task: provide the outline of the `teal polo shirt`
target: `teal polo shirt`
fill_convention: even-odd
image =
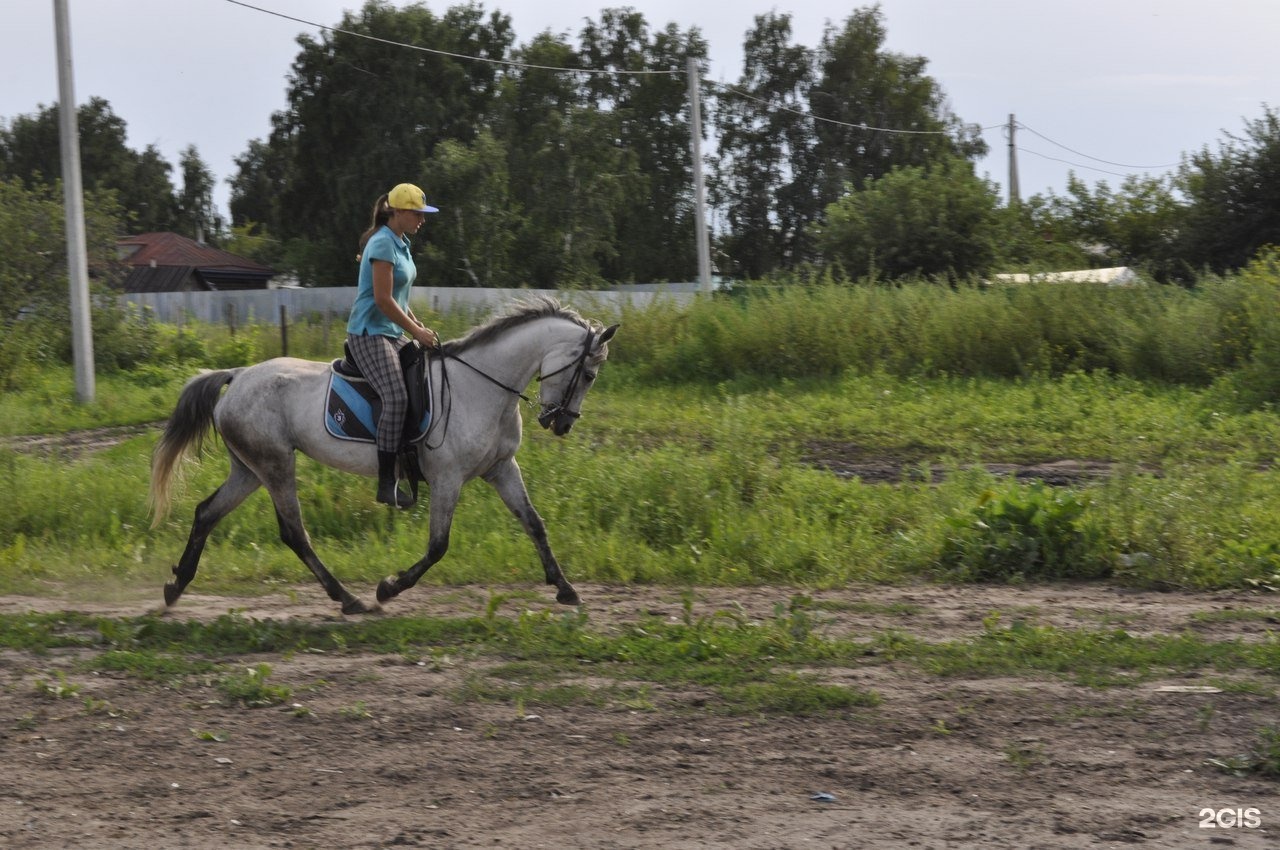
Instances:
[[[391,263],[393,270],[393,297],[403,311],[408,312],[410,289],[416,277],[416,267],[411,256],[409,240],[404,237],[397,237],[391,229],[384,225],[371,236],[362,253],[360,264],[357,293],[347,327],[347,333],[358,335],[382,335],[398,339],[402,334],[402,329],[383,313],[374,302],[372,261],[379,260]]]

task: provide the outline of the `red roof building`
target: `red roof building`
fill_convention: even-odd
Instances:
[[[174,233],[156,232],[121,238],[117,241],[118,257],[131,268],[121,286],[125,292],[214,291],[266,289],[269,281],[276,273],[272,268]]]

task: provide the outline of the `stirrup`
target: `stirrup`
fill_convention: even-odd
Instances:
[[[415,504],[416,500],[411,494],[407,493],[400,489],[398,481],[392,483],[393,490],[392,491],[393,495],[385,498],[384,488],[380,482],[375,499],[378,503],[383,504],[400,509],[405,509]]]

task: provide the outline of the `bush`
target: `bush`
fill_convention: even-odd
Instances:
[[[972,512],[949,519],[951,531],[944,543],[939,563],[953,578],[978,581],[1007,581],[1073,579],[1093,579],[1108,576],[1111,571],[1108,549],[1085,519],[1089,501],[1066,490],[1056,490],[1038,481],[1028,487],[1012,484],[1004,492],[984,491]]]
[[[211,367],[219,369],[232,368],[251,365],[259,360],[258,346],[250,336],[242,334],[237,336],[233,336],[214,347],[211,353]]]
[[[124,308],[115,303],[111,297],[98,298],[92,311],[92,330],[95,366],[105,372],[127,370],[155,361],[159,349],[160,333],[149,312]],[[70,342],[68,338],[67,360],[71,359]]]
[[[1243,353],[1239,367],[1225,377],[1223,389],[1238,409],[1249,410],[1273,407],[1280,402],[1280,249],[1270,249],[1260,253],[1257,259],[1241,272],[1235,284],[1238,291],[1232,317],[1237,328],[1235,344]]]

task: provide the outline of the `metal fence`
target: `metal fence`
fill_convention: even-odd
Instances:
[[[199,292],[129,293],[119,296],[121,304],[149,310],[157,321],[173,324],[191,321],[226,323],[236,326],[258,323],[275,323],[285,316],[290,322],[317,315],[347,315],[354,301],[356,287],[309,287],[240,291]],[[430,310],[438,314],[467,311],[479,317],[518,300],[541,294],[555,297],[562,303],[589,315],[594,308],[629,306],[641,307],[660,299],[684,305],[696,298],[696,282],[625,287],[612,290],[556,290],[413,287],[410,301],[416,312]]]

